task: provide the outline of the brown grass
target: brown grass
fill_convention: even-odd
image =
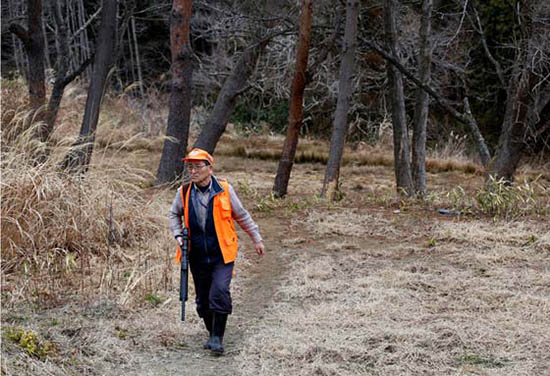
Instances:
[[[283,139],[279,137],[255,136],[243,139],[237,135],[223,138],[220,146],[216,150],[216,155],[279,161],[281,156]],[[342,165],[353,164],[363,166],[381,166],[392,167],[394,162],[390,151],[380,147],[370,147],[364,143],[355,148],[346,147],[342,159]],[[329,156],[329,143],[317,140],[304,139],[299,142],[295,159],[295,163],[317,163],[326,164]],[[426,162],[426,168],[428,172],[436,173],[450,171],[461,171],[471,174],[481,174],[485,169],[469,160],[457,159],[449,156],[444,159],[436,158],[428,158]]]
[[[152,178],[150,172],[126,165],[121,167],[115,164],[102,162],[103,153],[96,150],[93,161],[94,165],[85,177],[65,173],[56,168],[68,149],[69,141],[65,140],[56,145],[48,162],[37,164],[32,157],[44,146],[32,138],[38,123],[19,133],[24,112],[16,112],[12,117],[9,107],[3,107],[3,119],[9,120],[3,127],[2,143],[1,177],[2,185],[1,229],[2,233],[2,291],[7,291],[2,304],[6,307],[28,300],[40,305],[53,306],[72,294],[76,285],[82,291],[94,286],[109,290],[109,285],[123,278],[106,271],[119,263],[127,263],[123,268],[136,261],[136,256],[127,254],[126,249],[144,245],[149,238],[160,230],[161,223],[157,204],[143,195],[143,187],[149,185]]]
[[[90,265],[94,260],[102,264],[109,259],[115,262],[135,260],[135,255],[129,255],[122,249],[132,249],[137,246],[142,247],[146,240],[159,231],[161,227],[158,204],[145,198],[141,188],[150,178],[149,173],[131,168],[91,170],[84,178],[59,172],[53,163],[34,165],[10,153],[4,153],[2,164],[2,202],[1,215],[2,237],[2,270],[4,277],[10,279],[18,275],[26,275],[30,282],[20,290],[14,299],[27,298],[44,293],[48,297],[62,296],[67,287],[71,289],[85,267],[92,274],[99,272]],[[48,285],[37,289],[42,284]]]
[[[548,271],[540,266],[549,255],[548,230],[538,222],[521,223],[520,230],[517,223],[502,223],[493,234],[491,225],[483,222],[429,222],[438,242],[436,248],[426,248],[414,241],[402,242],[410,236],[392,223],[368,214],[350,214],[347,210],[332,213],[328,216],[313,212],[307,216],[307,227],[320,246],[312,248],[286,242],[296,255],[286,279],[277,293],[265,319],[259,324],[255,334],[247,340],[239,363],[244,375],[256,374],[260,369],[264,375],[291,374],[301,375],[322,374],[358,375],[419,374],[445,375],[450,374],[519,375],[542,374],[546,369],[550,337],[543,328],[550,324],[548,285],[550,281]],[[341,241],[322,243],[327,236],[347,239],[343,247]],[[529,243],[531,234],[539,234],[537,242]],[[372,238],[385,239],[377,242]]]

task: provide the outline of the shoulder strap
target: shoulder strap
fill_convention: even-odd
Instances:
[[[188,183],[181,186],[179,192],[180,190],[180,195],[182,202],[182,206],[185,207],[185,198],[190,188],[191,184],[192,183]]]
[[[218,181],[220,185],[227,194],[229,194],[229,184],[227,180],[228,179],[218,179]]]

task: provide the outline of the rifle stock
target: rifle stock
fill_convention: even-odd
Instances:
[[[188,229],[184,227],[183,232],[183,243],[180,247],[181,252],[180,275],[180,300],[182,304],[181,319],[183,321],[185,321],[185,303],[188,299],[188,244],[189,240],[188,235]]]

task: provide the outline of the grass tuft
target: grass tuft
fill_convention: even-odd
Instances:
[[[20,327],[10,327],[6,329],[6,334],[7,338],[17,345],[29,356],[43,360],[49,357],[55,356],[57,352],[56,346],[51,342],[40,338],[36,333],[31,330],[25,330]]]
[[[497,179],[491,175],[486,185],[476,191],[474,195],[470,195],[460,186],[450,191],[447,195],[455,208],[464,212],[502,218],[511,219],[532,215],[547,215],[550,211],[550,190],[537,182],[537,178],[532,182],[526,181],[522,183],[510,184],[503,179]]]

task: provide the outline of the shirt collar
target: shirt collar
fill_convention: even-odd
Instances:
[[[207,193],[205,192],[210,192],[212,189],[212,179],[211,179],[209,184],[207,188],[204,192]],[[194,183],[193,184],[194,189],[202,192],[200,188]]]

